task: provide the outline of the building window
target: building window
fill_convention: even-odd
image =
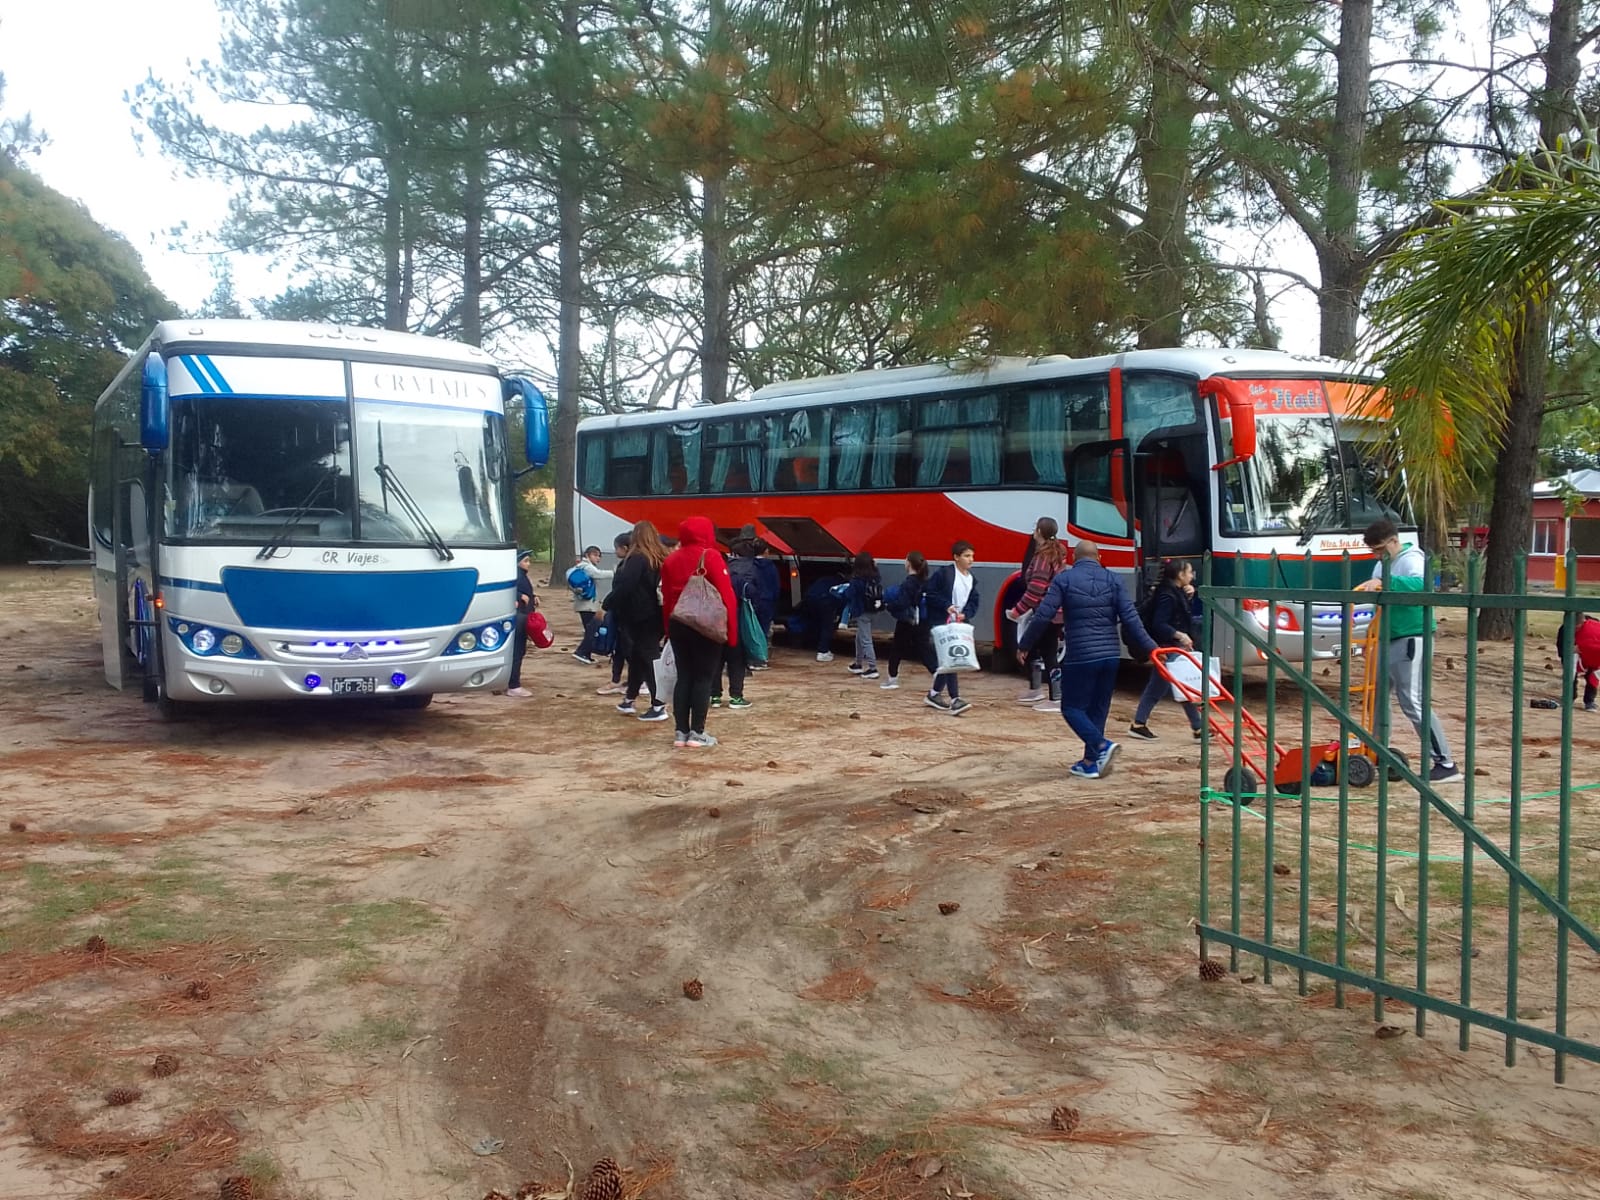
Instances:
[[[1556,553],[1558,521],[1553,520],[1534,520],[1530,553],[1536,555],[1552,555]]]
[[[1573,518],[1570,525],[1570,545],[1579,557],[1600,557],[1600,518]]]

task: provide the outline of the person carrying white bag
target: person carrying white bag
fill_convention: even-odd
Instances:
[[[971,708],[971,702],[959,695],[959,672],[979,670],[974,647],[972,622],[978,610],[979,592],[971,569],[975,554],[972,543],[962,540],[952,546],[952,563],[933,572],[927,583],[924,596],[933,636],[926,642],[924,664],[932,676],[932,685],[923,701],[930,707],[959,717]]]

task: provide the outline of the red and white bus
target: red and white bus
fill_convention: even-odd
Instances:
[[[917,550],[938,563],[957,539],[972,542],[984,605],[978,638],[1008,640],[1010,625],[1001,615],[1019,592],[1018,566],[1038,517],[1053,516],[1069,541],[1092,537],[1108,566],[1125,572],[1135,593],[1156,575],[1161,559],[1221,552],[1213,578],[1267,584],[1274,552],[1283,556],[1274,583],[1336,585],[1341,554],[1367,555],[1359,531],[1384,510],[1339,432],[1331,397],[1362,383],[1356,367],[1340,361],[1260,350],[1162,349],[1091,358],[1003,358],[974,367],[945,364],[874,370],[769,385],[741,403],[593,417],[579,427],[576,460],[578,544],[610,547],[614,536],[646,518],[670,536],[686,515],[707,515],[727,540],[748,522],[789,559],[792,604],[813,578],[836,570],[858,551],[872,553],[892,584],[907,552]],[[1336,655],[1342,645],[1340,609],[1319,607],[1312,632],[1316,655]],[[1262,609],[1258,621],[1276,620],[1283,650],[1299,655],[1300,612]],[[1316,560],[1312,579],[1301,579],[1308,549]]]

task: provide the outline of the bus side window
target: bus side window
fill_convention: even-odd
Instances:
[[[768,467],[773,491],[815,491],[819,485],[819,468],[822,451],[822,430],[826,424],[825,413],[820,409],[802,409],[772,415],[768,427]]]
[[[1109,383],[1105,376],[1009,393],[1005,401],[1004,466],[1006,483],[1061,487],[1066,484],[1066,460],[1073,447],[1104,440],[1110,436]]]
[[[608,488],[607,472],[609,453],[609,435],[597,432],[580,434],[579,444],[580,482],[579,490],[585,494],[603,497],[612,494]]]

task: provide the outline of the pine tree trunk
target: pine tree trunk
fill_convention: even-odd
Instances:
[[[556,482],[552,559],[552,583],[576,558],[573,523],[575,502],[574,485],[575,434],[580,412],[579,394],[583,285],[582,275],[583,175],[579,83],[583,66],[580,36],[581,9],[577,0],[562,0],[560,25],[563,68],[557,74],[558,344],[556,410],[552,430],[551,459]]]
[[[1531,532],[1531,490],[1538,473],[1538,450],[1547,395],[1547,373],[1551,331],[1550,315],[1545,304],[1531,304],[1525,312],[1517,344],[1501,452],[1495,477],[1484,583],[1486,592],[1507,594],[1516,591],[1516,560],[1526,549]],[[1536,98],[1541,144],[1551,146],[1575,125],[1575,100],[1578,77],[1581,0],[1553,0],[1545,57],[1545,90]],[[1511,612],[1505,610],[1484,612],[1479,631],[1485,640],[1510,640],[1514,631]]]
[[[726,159],[720,155],[717,160],[707,165],[702,176],[702,331],[701,348],[702,402],[717,405],[726,401],[730,353],[728,319],[728,234],[726,214]],[[721,99],[726,76],[725,0],[710,0],[707,45],[707,57]]]
[[[1188,237],[1187,217],[1191,195],[1193,126],[1197,109],[1188,77],[1162,55],[1149,65],[1152,75],[1150,101],[1138,136],[1137,151],[1145,196],[1145,214],[1132,238],[1137,271],[1140,318],[1138,344],[1142,349],[1181,345],[1185,305]],[[1176,0],[1151,7],[1151,36],[1175,56],[1183,54],[1192,29],[1192,0]]]
[[[1319,293],[1321,354],[1344,358],[1352,356],[1356,348],[1360,304],[1370,267],[1360,249],[1359,208],[1365,169],[1364,148],[1370,105],[1372,0],[1345,0],[1341,7],[1340,40],[1336,58],[1338,66],[1334,123],[1328,143],[1328,179],[1324,205],[1324,229],[1316,247],[1322,284]]]

